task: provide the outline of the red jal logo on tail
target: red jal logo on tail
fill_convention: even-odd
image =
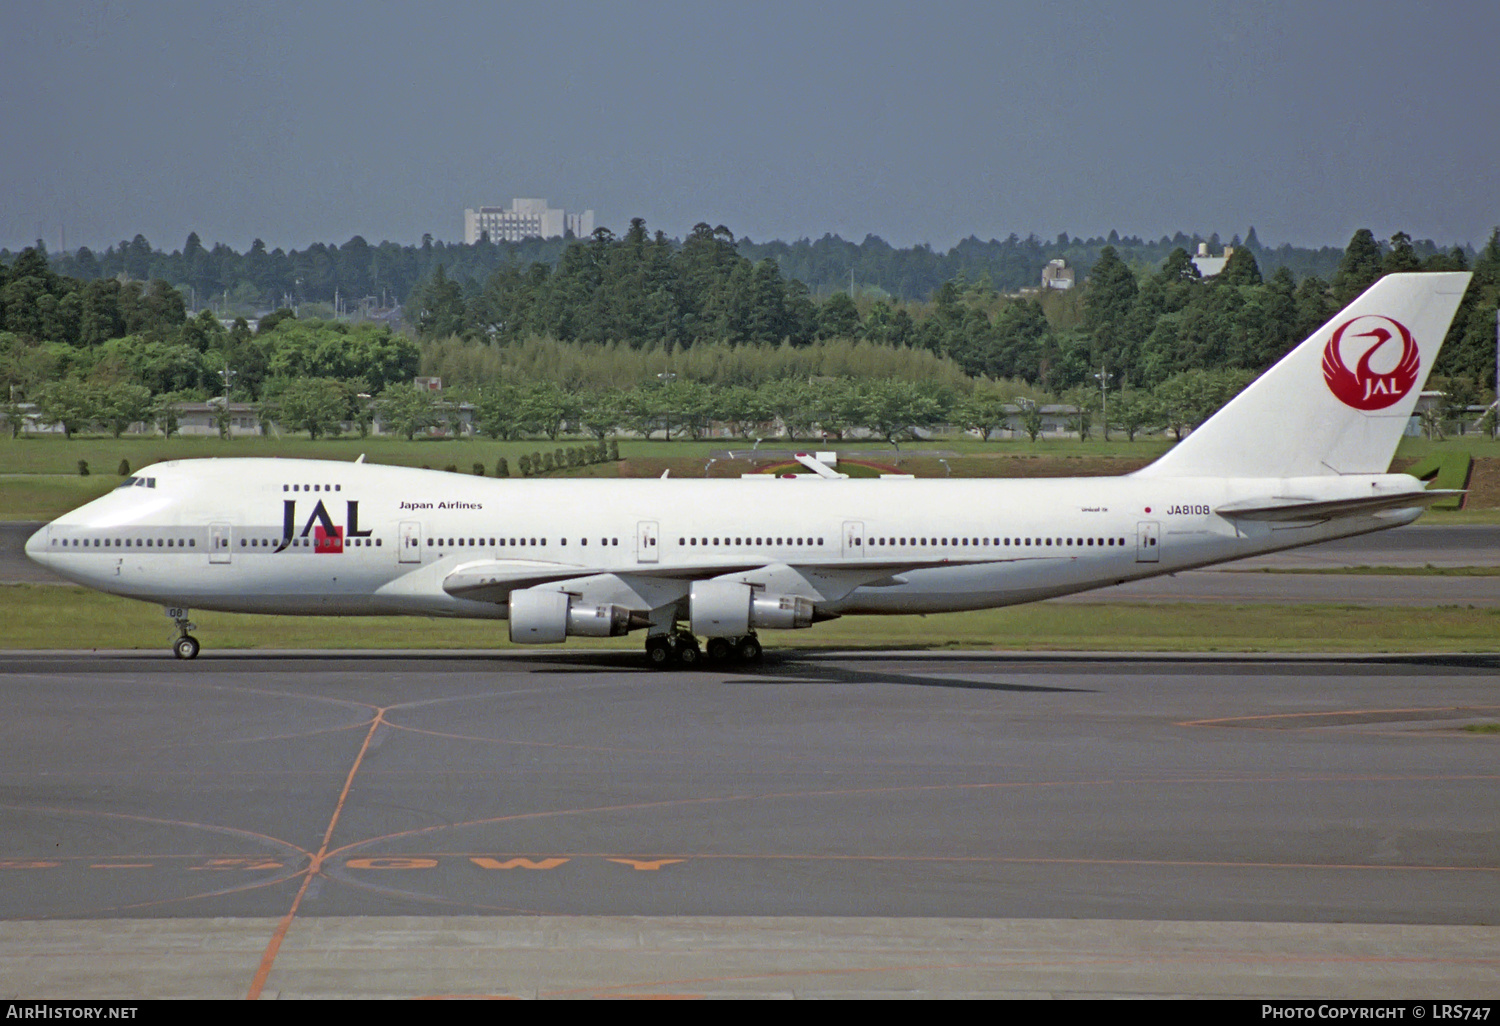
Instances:
[[[1377,315],[1366,315],[1347,321],[1336,329],[1324,352],[1322,364],[1325,380],[1335,396],[1347,405],[1359,410],[1374,411],[1391,406],[1408,393],[1416,383],[1420,367],[1420,352],[1412,336],[1405,326],[1390,318]],[[1357,339],[1365,348],[1352,371],[1343,358],[1342,343],[1346,338],[1353,344]],[[1399,356],[1389,343],[1397,339],[1401,342]],[[1371,366],[1377,359],[1390,370],[1378,370]]]

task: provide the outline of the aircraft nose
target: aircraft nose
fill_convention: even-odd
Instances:
[[[25,544],[26,555],[34,561],[43,565],[48,565],[48,552],[49,530],[48,526],[43,526],[29,537]]]

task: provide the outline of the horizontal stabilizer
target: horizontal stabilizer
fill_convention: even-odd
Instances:
[[[1278,497],[1235,502],[1216,508],[1214,512],[1229,519],[1274,522],[1323,521],[1345,517],[1360,516],[1392,509],[1409,509],[1428,506],[1465,493],[1455,490],[1429,490],[1415,492],[1330,500],[1317,500],[1292,497]]]

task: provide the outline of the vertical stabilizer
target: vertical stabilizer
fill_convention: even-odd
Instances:
[[[1382,278],[1159,460],[1136,473],[1140,477],[1293,477],[1386,472],[1470,278],[1469,272],[1395,273]]]

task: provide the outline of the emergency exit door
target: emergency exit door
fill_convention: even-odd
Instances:
[[[1138,523],[1137,554],[1135,561],[1145,563],[1155,563],[1160,561],[1160,522],[1144,521]]]
[[[844,558],[862,558],[865,554],[865,527],[863,522],[844,522],[843,527],[843,545],[842,550]]]

